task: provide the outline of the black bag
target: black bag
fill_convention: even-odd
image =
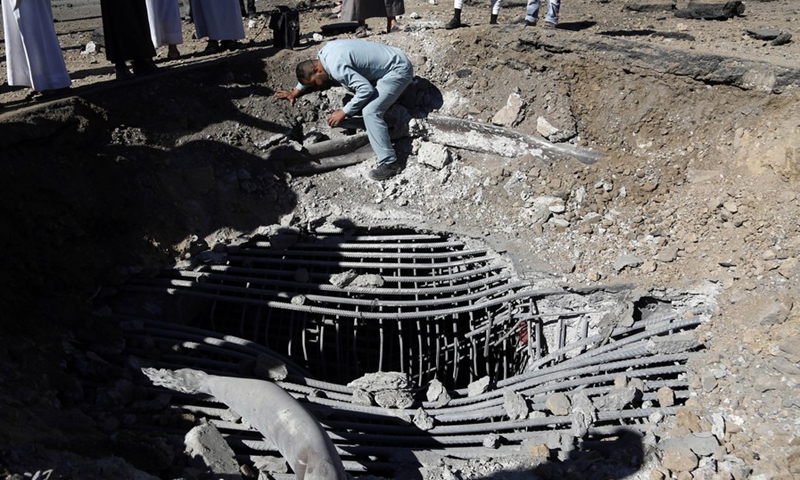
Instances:
[[[269,28],[273,30],[273,45],[278,48],[285,48],[292,49],[299,46],[300,33],[299,16],[299,12],[288,7],[284,6],[277,6],[278,11],[271,13]]]

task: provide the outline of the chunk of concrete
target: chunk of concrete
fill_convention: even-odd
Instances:
[[[626,254],[621,256],[614,262],[613,267],[618,272],[628,267],[637,267],[643,263],[643,261],[637,257],[633,255]]]
[[[555,415],[561,416],[569,414],[570,406],[570,400],[564,393],[558,392],[551,395],[546,399],[545,406]]]
[[[537,131],[544,137],[549,140],[554,137],[558,137],[561,131],[560,129],[556,127],[551,124],[543,117],[539,117],[537,120]]]
[[[743,2],[739,0],[727,2],[723,4],[715,3],[706,3],[690,2],[685,9],[676,11],[675,16],[679,18],[683,18],[709,20],[726,20],[743,14],[745,10],[745,6]]]
[[[510,390],[506,390],[504,393],[504,408],[510,420],[518,420],[527,419],[529,412],[529,407],[525,398],[520,393]]]
[[[526,103],[519,94],[515,92],[509,95],[505,106],[496,113],[492,120],[492,124],[508,127],[514,127],[519,123],[523,116]]]
[[[241,480],[240,467],[235,458],[235,454],[216,427],[208,423],[203,423],[190,430],[185,437],[185,450],[190,459],[190,464],[196,468],[209,471],[216,478],[224,478],[228,480]]]
[[[442,169],[447,165],[452,162],[452,154],[446,146],[437,144],[430,142],[421,142],[417,155],[419,162],[438,170]]]

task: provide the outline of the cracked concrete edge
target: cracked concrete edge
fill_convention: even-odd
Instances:
[[[706,53],[697,53],[660,45],[645,44],[623,39],[605,38],[601,35],[592,35],[588,37],[567,38],[563,35],[555,36],[544,36],[537,33],[518,38],[516,48],[531,48],[542,49],[552,53],[593,53],[595,61],[610,62],[616,65],[634,66],[672,75],[687,76],[704,83],[732,85],[742,89],[771,93],[780,93],[788,89],[800,88],[800,68],[791,68],[743,58]]]

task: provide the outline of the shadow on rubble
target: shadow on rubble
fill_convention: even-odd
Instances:
[[[119,84],[117,88],[105,90],[86,96],[92,103],[112,113],[115,121],[121,124],[141,128],[151,138],[163,140],[197,132],[211,125],[229,122],[269,132],[284,132],[287,126],[265,118],[269,115],[250,115],[237,103],[251,98],[255,113],[260,113],[261,101],[270,101],[274,92],[264,85],[267,78],[258,56],[251,52],[236,57],[226,57],[193,66],[179,67],[168,75],[157,74],[152,77],[145,77],[135,83]]]
[[[588,29],[596,25],[597,22],[591,21],[579,21],[577,22],[563,22],[559,23],[557,28],[559,29],[573,31],[580,31]]]
[[[105,100],[92,105],[77,97],[37,108],[15,111],[0,124],[4,160],[0,176],[0,211],[6,212],[0,221],[0,229],[5,233],[3,271],[16,281],[0,294],[0,298],[8,308],[7,323],[14,324],[13,330],[36,329],[37,322],[12,322],[16,314],[39,315],[63,323],[75,312],[77,322],[99,285],[117,284],[136,269],[160,267],[171,262],[184,239],[193,235],[201,238],[220,229],[247,231],[265,223],[273,223],[296,206],[296,197],[281,175],[268,171],[260,157],[220,140],[194,140],[169,148],[181,131],[169,122],[179,120],[178,110],[147,123],[147,112],[155,116],[157,98],[149,97],[136,102],[136,93],[119,91],[118,97],[131,97],[125,102],[110,92]],[[140,106],[145,113],[119,112],[120,106],[132,111]],[[222,121],[212,115],[199,121]]]
[[[114,65],[104,61],[98,66],[82,70],[71,71],[70,76],[74,81],[90,77],[108,76],[108,80],[69,88],[61,97],[82,98],[109,110],[120,123],[132,124],[136,122],[153,125],[159,130],[202,128],[203,119],[208,118],[206,125],[218,120],[231,119],[243,124],[271,131],[280,130],[280,126],[268,121],[244,114],[233,102],[248,97],[271,97],[274,91],[264,85],[267,79],[262,62],[280,50],[269,47],[259,47],[240,51],[235,54],[211,59],[195,53],[198,58],[176,65],[159,65],[158,70],[151,74],[122,81],[114,79]],[[5,103],[5,112],[37,104],[29,99]]]
[[[565,460],[556,459],[558,452],[551,451],[551,456],[544,463],[532,468],[520,468],[509,471],[497,472],[485,477],[472,477],[483,480],[528,480],[532,478],[539,480],[557,480],[570,479],[593,480],[609,480],[629,478],[641,469],[645,454],[641,433],[630,428],[620,427],[608,435],[594,436],[590,433],[580,446],[568,453]]]
[[[396,102],[407,109],[412,118],[425,118],[431,113],[441,108],[444,104],[442,93],[432,82],[425,78],[415,76],[412,82]]]

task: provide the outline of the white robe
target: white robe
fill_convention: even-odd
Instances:
[[[245,34],[240,6],[237,0],[192,0],[192,15],[198,38],[208,37],[209,40],[237,40],[245,38]]]
[[[36,91],[54,90],[69,87],[72,83],[69,76],[54,27],[50,0],[21,0],[19,9],[14,9],[17,0],[2,0],[3,22],[4,26],[8,84],[12,86],[27,86]]]
[[[167,45],[177,45],[183,43],[181,17],[179,7],[178,0],[146,0],[147,10],[152,42],[155,48]]]

